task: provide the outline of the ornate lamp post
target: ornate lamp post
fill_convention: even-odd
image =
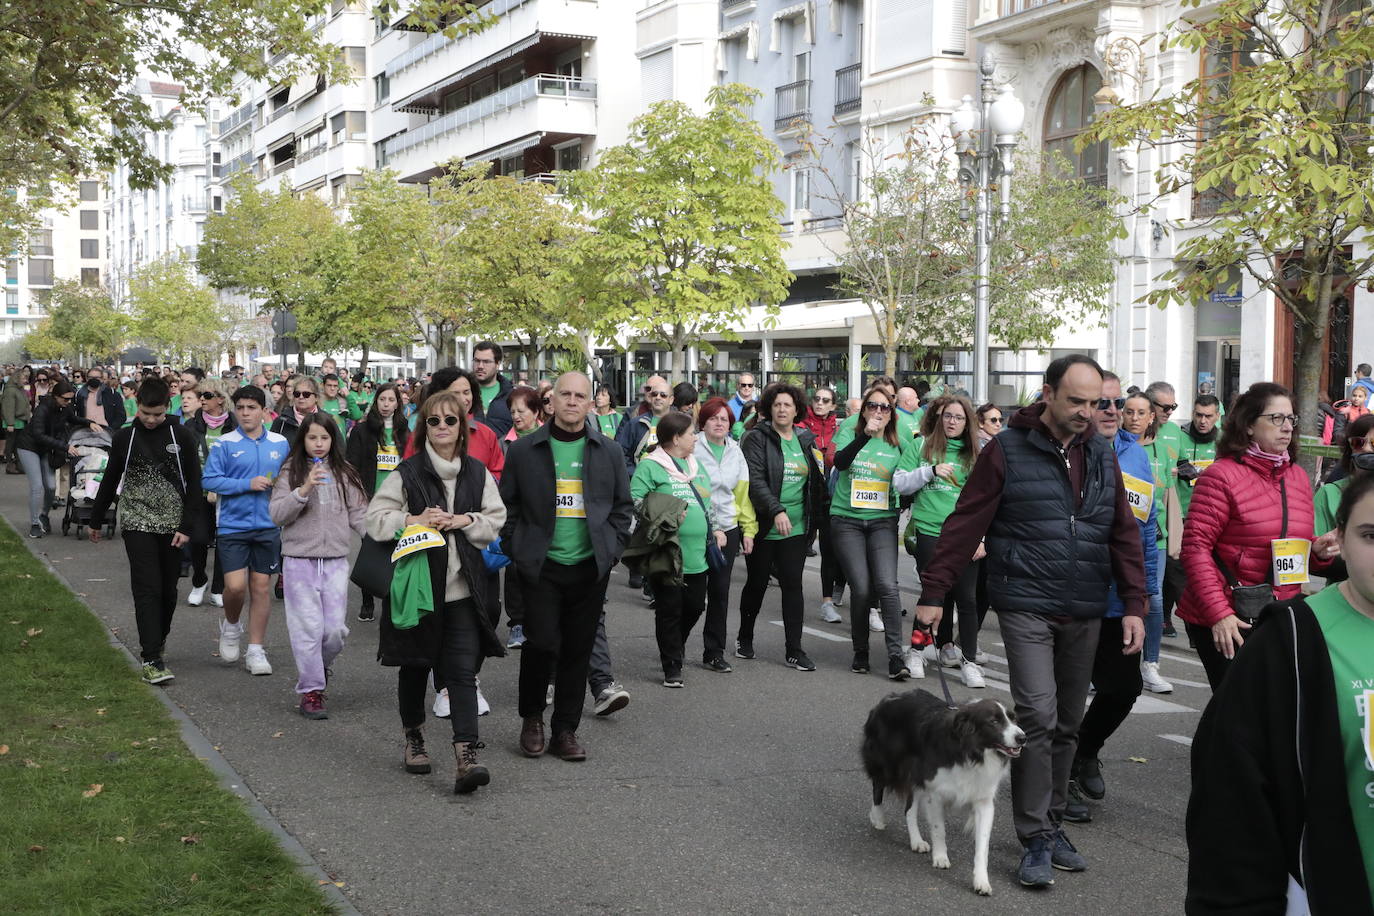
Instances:
[[[981,103],[977,108],[971,96],[963,96],[962,105],[951,114],[951,127],[960,159],[959,178],[967,193],[960,215],[966,222],[972,216],[974,222],[976,261],[974,336],[973,345],[973,396],[976,404],[987,402],[990,392],[989,316],[993,193],[1000,194],[998,222],[1004,224],[1010,214],[1010,181],[1013,170],[1012,157],[1024,120],[1024,106],[1015,96],[1010,84],[995,89],[993,78],[995,65],[991,55],[985,51],[979,63]],[[970,195],[973,201],[972,213],[968,203]]]

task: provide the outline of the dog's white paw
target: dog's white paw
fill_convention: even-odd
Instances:
[[[911,848],[913,852],[923,854],[930,851],[930,847],[929,843],[923,840],[913,840],[911,843]]]
[[[937,854],[932,857],[932,864],[935,869],[948,869],[952,866],[950,860],[947,854]]]
[[[986,877],[974,879],[973,888],[978,895],[985,896],[992,896],[992,890],[989,882]]]
[[[875,805],[871,809],[869,815],[870,822],[873,828],[877,830],[885,830],[886,825],[884,816],[881,808]]]

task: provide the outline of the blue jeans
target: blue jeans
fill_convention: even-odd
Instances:
[[[40,519],[45,519],[53,502],[55,491],[55,483],[54,472],[47,462],[46,456],[30,450],[21,448],[17,450],[18,459],[25,473],[29,487],[29,508],[31,525],[41,525]]]
[[[1144,622],[1144,633],[1143,660],[1147,662],[1158,662],[1160,654],[1163,626],[1163,598],[1161,592],[1156,592],[1149,596],[1148,610]]]

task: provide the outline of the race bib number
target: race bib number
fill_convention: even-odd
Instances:
[[[1153,498],[1154,483],[1145,481],[1123,472],[1122,476],[1128,503],[1134,516],[1141,522],[1147,522]]]
[[[1191,464],[1196,468],[1199,474],[1214,463],[1215,459],[1198,459],[1191,460]],[[1190,487],[1196,486],[1198,477],[1188,481]]]
[[[582,479],[556,479],[555,510],[556,518],[567,518],[586,519],[584,503],[583,484]]]
[[[394,471],[399,465],[400,461],[400,457],[395,448],[379,448],[376,457],[377,472],[383,472]]]
[[[889,508],[889,500],[890,486],[888,481],[874,480],[852,479],[851,484],[850,505],[854,509],[885,510]]]
[[[416,552],[437,547],[443,547],[445,543],[443,536],[435,529],[427,526],[419,525],[410,525],[405,528],[396,543],[391,558],[393,563]]]
[[[1308,563],[1311,544],[1306,538],[1283,538],[1271,540],[1271,553],[1273,569],[1273,581],[1276,586],[1301,585],[1309,581]]]
[[[656,427],[650,427],[646,433],[644,438],[643,451],[649,451],[656,447],[658,443],[658,439]]]
[[[824,453],[818,448],[812,448],[812,456],[819,473],[823,474],[825,473],[824,464]]]

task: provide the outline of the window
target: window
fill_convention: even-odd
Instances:
[[[354,76],[360,78],[364,77],[366,72],[366,48],[359,46],[352,46],[341,49],[342,58]]]
[[[83,287],[100,287],[100,269],[84,267],[80,269],[80,282]]]
[[[852,202],[859,201],[862,196],[862,150],[859,142],[855,141],[846,145],[846,164],[847,172],[846,177],[847,199]]]
[[[212,196],[212,210],[217,213],[222,212],[222,197],[218,195]]]
[[[1075,151],[1075,142],[1078,136],[1095,118],[1094,95],[1102,86],[1101,76],[1092,65],[1083,64],[1063,74],[1052,94],[1046,117],[1044,132],[1044,147],[1047,152],[1062,154],[1067,163],[1068,174],[1080,178],[1087,184],[1106,187],[1108,146],[1104,141],[1093,144],[1079,153]]]
[[[83,210],[79,210],[79,221],[80,229],[84,231],[97,231],[100,229],[99,220],[99,210]]]
[[[46,256],[50,257],[54,254],[51,228],[32,231],[29,236],[28,252],[30,256]]]
[[[1208,47],[1202,55],[1201,79],[1208,98],[1215,99],[1228,94],[1230,75],[1235,72],[1255,65],[1254,55],[1260,43],[1247,32],[1217,46]],[[1192,217],[1197,218],[1207,218],[1215,215],[1224,202],[1232,199],[1234,184],[1228,179],[1220,185],[1210,188],[1202,193],[1194,192],[1192,204]],[[1199,142],[1208,139],[1216,129],[1216,125],[1204,123],[1200,132]]]
[[[365,112],[359,111],[348,111],[336,114],[331,119],[331,144],[337,144],[350,140],[367,140]]]
[[[17,284],[19,271],[18,260],[14,258],[6,259],[6,285],[12,285]]]
[[[802,52],[794,55],[793,59],[792,74],[792,82],[810,80],[810,62],[811,56],[810,52]]]
[[[507,88],[521,82],[525,76],[523,64],[516,64],[500,71],[497,75],[497,88],[498,90]]]
[[[555,72],[560,75],[576,79],[582,78],[582,58],[578,56],[558,64],[556,68]]]
[[[30,314],[45,314],[51,302],[52,294],[52,289],[38,289],[30,291],[29,310]]]
[[[810,210],[811,197],[812,171],[808,166],[792,170],[792,196],[791,209],[796,210]]]
[[[672,48],[643,57],[640,62],[641,101],[645,106],[672,98],[674,81],[673,76],[673,59]]]
[[[80,239],[80,257],[83,259],[99,259],[99,239]]]
[[[12,315],[18,313],[18,294],[17,290],[11,289],[6,289],[5,294],[6,313]]]
[[[389,77],[386,73],[382,73],[374,77],[374,103],[381,103],[389,98],[390,90],[390,82]]]
[[[524,168],[524,153],[517,153],[513,155],[504,157],[499,160],[498,173],[502,176],[517,178],[523,178],[525,173]]]
[[[49,259],[29,259],[28,264],[28,284],[35,286],[51,286],[54,281],[53,261]]]
[[[81,181],[79,184],[80,200],[85,201],[98,201],[100,198],[100,185],[98,181]]]
[[[332,179],[330,186],[330,198],[333,206],[340,206],[346,203],[349,190],[361,182],[361,176],[354,174]]]
[[[557,169],[561,171],[569,171],[581,169],[581,143],[576,143],[569,146],[563,147],[557,151]]]

